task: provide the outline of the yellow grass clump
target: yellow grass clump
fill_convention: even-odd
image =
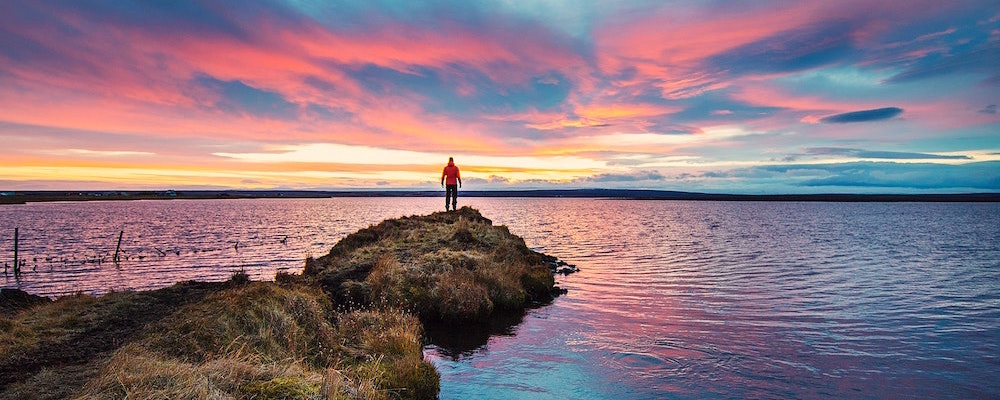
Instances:
[[[98,399],[146,398],[206,399],[210,398],[287,399],[352,398],[375,399],[434,399],[438,391],[438,375],[433,366],[422,358],[422,327],[416,318],[399,311],[383,310],[336,312],[328,297],[316,287],[258,282],[237,285],[230,282],[192,288],[190,283],[156,291],[115,293],[100,297],[74,296],[24,310],[0,320],[0,339],[5,343],[0,366],[5,372],[22,370],[34,361],[45,365],[22,374],[0,390],[0,398],[75,398]],[[113,321],[141,320],[149,312],[159,317],[132,331],[116,331],[114,337],[101,337],[95,332]],[[198,298],[160,311],[160,305],[183,293]],[[95,350],[78,339],[88,334],[108,347]],[[78,358],[64,356],[73,352],[90,352]],[[150,307],[147,313],[137,306],[142,304]]]
[[[86,385],[83,396],[101,398],[261,398],[299,399],[322,398],[434,398],[437,393],[437,372],[422,358],[421,327],[414,318],[388,312],[336,315],[327,297],[313,287],[284,288],[270,283],[254,283],[217,293],[147,328],[140,340],[117,351],[97,378]],[[358,326],[359,319],[369,323]]]

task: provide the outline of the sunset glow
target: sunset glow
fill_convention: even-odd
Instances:
[[[10,1],[0,7],[0,190],[97,189],[434,189],[449,156],[461,167],[466,189],[581,188],[635,188],[734,193],[898,193],[1000,191],[1000,4],[994,1],[682,2],[397,2],[393,1],[307,2],[274,0],[227,8],[211,2],[159,2],[155,3]]]

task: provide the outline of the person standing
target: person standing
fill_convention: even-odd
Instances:
[[[449,209],[449,198],[451,202],[451,210],[457,210],[457,196],[458,190],[461,186],[461,179],[459,169],[454,163],[453,157],[449,157],[448,165],[444,167],[441,178],[441,183],[446,189],[446,199],[445,203],[447,212]]]

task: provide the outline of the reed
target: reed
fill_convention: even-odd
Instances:
[[[18,247],[19,245],[19,228],[15,227],[14,234],[14,254],[13,267],[14,275],[16,276],[20,274],[20,263]]]

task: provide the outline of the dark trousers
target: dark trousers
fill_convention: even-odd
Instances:
[[[446,207],[446,212],[449,208],[449,198],[451,202],[451,209],[457,210],[457,204],[458,186],[450,184],[446,186],[446,199],[445,203]]]

